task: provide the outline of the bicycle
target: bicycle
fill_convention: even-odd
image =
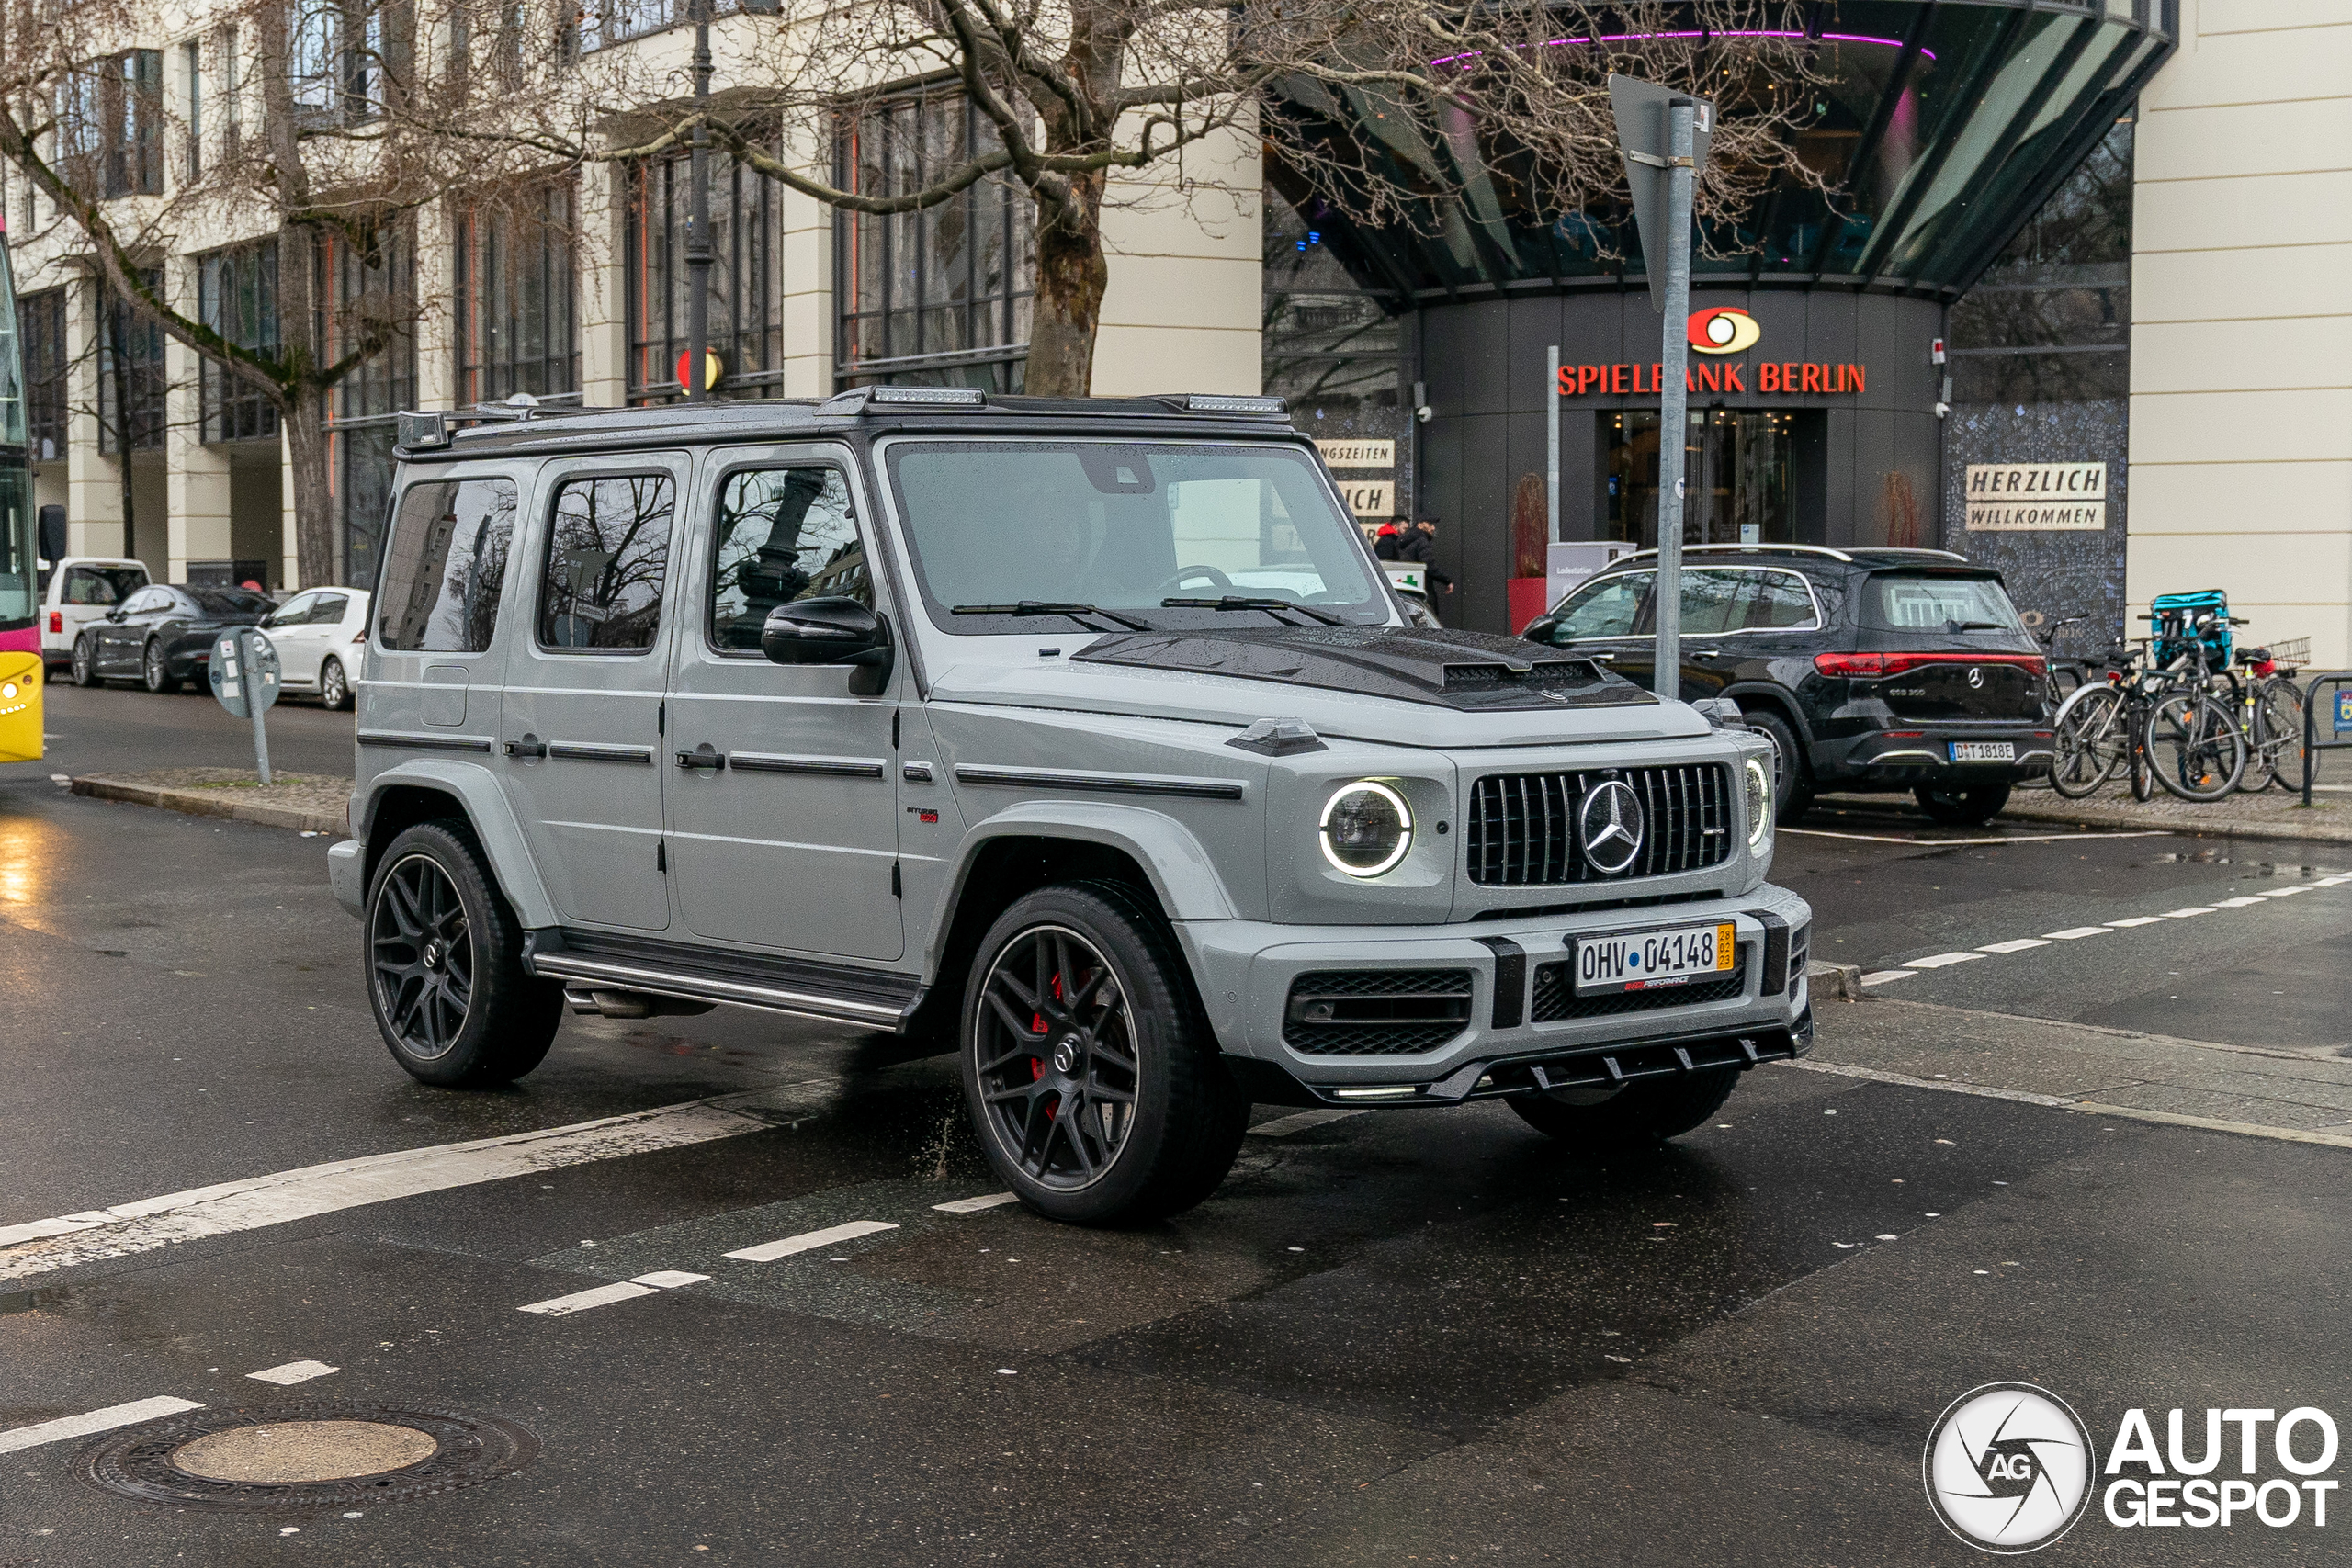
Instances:
[[[2237,787],[2251,794],[2273,785],[2290,792],[2299,788],[2302,761],[2303,697],[2291,675],[2278,672],[2297,667],[2308,658],[2308,637],[2267,647],[2238,649],[2235,664],[2247,673],[2243,682],[2232,670],[2229,682],[2250,751],[2245,776]]]
[[[2157,784],[2182,800],[2202,803],[2223,798],[2235,788],[2246,764],[2247,740],[2229,709],[2203,687],[2207,678],[2200,649],[2193,658],[2194,671],[2154,665],[2152,654],[2125,654],[2120,649],[2103,660],[2109,671],[2105,682],[2080,687],[2062,706],[2053,728],[2052,789],[2065,798],[2084,798],[2103,786],[2120,765],[2128,768],[2132,798],[2145,803]],[[2135,639],[2143,650],[2149,639]]]

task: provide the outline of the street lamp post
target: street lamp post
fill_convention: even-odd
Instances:
[[[707,114],[713,63],[710,37],[711,0],[689,0],[695,33],[692,69],[695,119],[691,145],[689,210],[684,260],[687,276],[687,348],[681,366],[686,399],[694,402],[707,399],[707,356],[709,276],[713,259],[710,231]]]

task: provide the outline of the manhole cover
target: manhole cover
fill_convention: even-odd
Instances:
[[[140,1499],[175,1505],[248,1509],[308,1509],[399,1500],[449,1491],[511,1473],[537,1458],[540,1444],[526,1429],[502,1418],[431,1405],[318,1402],[190,1411],[111,1433],[84,1450],[78,1467],[86,1479],[108,1490]]]

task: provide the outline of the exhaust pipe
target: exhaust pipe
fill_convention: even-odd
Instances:
[[[718,1003],[685,999],[643,992],[617,989],[565,987],[565,1000],[571,1013],[618,1019],[641,1019],[659,1016],[695,1016],[713,1010]]]

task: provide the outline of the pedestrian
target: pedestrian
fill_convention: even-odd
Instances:
[[[1422,564],[1426,569],[1424,576],[1429,584],[1441,587],[1448,595],[1453,592],[1453,580],[1434,566],[1434,536],[1437,524],[1434,518],[1422,518],[1414,523],[1410,535],[1400,541],[1396,559]]]
[[[1400,553],[1405,536],[1394,520],[1382,524],[1374,535],[1374,549],[1376,558],[1385,561],[1395,561],[1404,558]]]

